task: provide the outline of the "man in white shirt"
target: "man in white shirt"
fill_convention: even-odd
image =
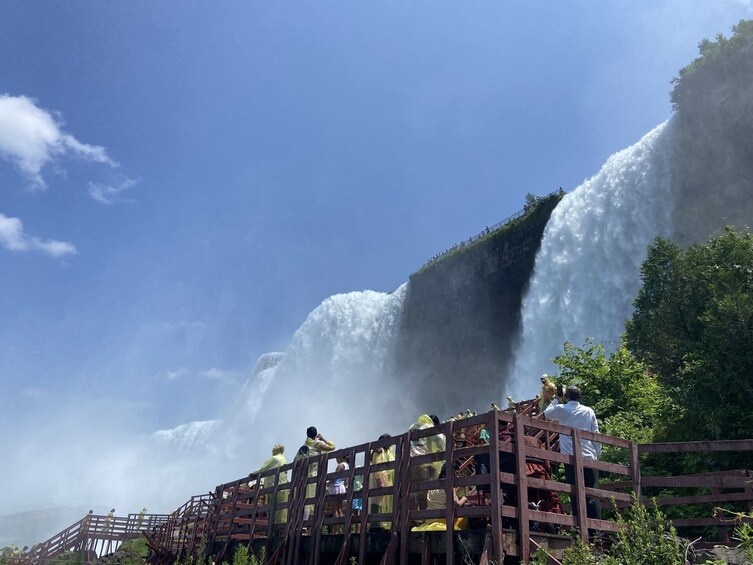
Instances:
[[[566,404],[560,404],[556,397],[544,411],[544,417],[548,420],[556,421],[563,425],[592,432],[598,433],[599,429],[597,420],[594,412],[590,407],[580,404],[581,393],[577,386],[571,385],[565,391]],[[602,444],[581,438],[580,443],[581,454],[585,459],[598,460]],[[583,467],[585,487],[596,488],[598,481],[598,470]],[[600,504],[598,499],[587,499],[587,517],[601,519]],[[567,455],[573,455],[573,446],[572,437],[566,434],[560,434],[560,452]],[[575,472],[572,465],[565,464],[565,472],[568,483],[575,484]],[[574,495],[571,499],[573,515],[578,515],[577,499]],[[547,391],[544,395],[544,402],[549,400]]]

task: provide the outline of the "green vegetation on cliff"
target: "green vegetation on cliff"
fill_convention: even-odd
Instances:
[[[673,79],[674,88],[670,94],[674,109],[680,111],[690,110],[720,102],[728,106],[751,108],[753,101],[751,94],[750,72],[753,67],[753,20],[741,20],[737,25],[732,27],[732,34],[728,39],[720,32],[714,41],[705,39],[699,43],[700,56],[680,71],[678,76]],[[716,89],[710,89],[708,85],[715,85],[719,88],[724,88],[727,93],[723,100],[714,100]]]
[[[513,215],[512,219],[492,231],[486,232],[475,238],[469,243],[461,243],[428,262],[411,277],[424,273],[441,264],[450,266],[454,263],[465,259],[492,243],[503,242],[508,239],[514,238],[522,232],[526,231],[529,226],[538,224],[542,219],[546,222],[554,209],[564,195],[564,191],[552,193],[543,197],[537,197],[530,193],[526,195],[526,206],[519,214]]]

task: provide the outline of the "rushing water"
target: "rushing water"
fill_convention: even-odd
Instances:
[[[561,352],[565,340],[581,346],[589,336],[609,346],[617,343],[625,321],[632,313],[632,302],[640,285],[639,268],[646,255],[647,246],[658,236],[667,236],[672,212],[670,192],[673,173],[672,122],[657,127],[634,145],[611,156],[598,173],[567,195],[554,211],[547,225],[530,284],[522,306],[522,339],[517,351],[510,390],[516,398],[530,398],[539,387],[538,375],[555,369],[550,360]]]
[[[408,427],[414,412],[391,371],[393,353],[406,289],[404,285],[392,293],[368,291],[340,294],[328,298],[313,311],[295,333],[286,352],[262,355],[248,382],[244,385],[236,406],[225,414],[225,420],[211,431],[214,445],[224,445],[224,458],[230,467],[242,472],[250,472],[249,466],[266,458],[275,443],[284,442],[289,460],[304,440],[306,427],[316,425],[324,436],[342,446],[352,445],[377,438],[381,433],[399,431],[395,424]],[[182,430],[177,430],[172,444],[186,444]],[[405,414],[406,422],[401,422],[395,415]]]

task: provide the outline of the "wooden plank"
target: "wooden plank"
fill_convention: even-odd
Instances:
[[[455,514],[454,491],[455,472],[453,467],[454,457],[453,427],[453,422],[449,421],[443,425],[445,437],[445,484],[443,485],[446,496],[446,514],[445,549],[446,565],[452,565],[454,558],[454,520]]]
[[[753,500],[753,496],[745,492],[740,493],[730,493],[706,495],[686,496],[668,497],[658,498],[656,502],[658,506],[668,506],[694,504],[710,503],[710,504],[726,502],[745,501],[749,501]]]
[[[580,430],[572,428],[572,441],[573,449],[575,490],[574,495],[577,499],[578,503],[577,514],[577,526],[580,530],[581,537],[584,542],[588,542],[587,515],[587,511],[583,470],[583,458],[580,445]]]
[[[530,545],[528,541],[530,537],[529,511],[528,504],[528,481],[526,465],[527,453],[527,447],[524,437],[525,427],[523,423],[525,417],[516,414],[513,421],[516,434],[515,449],[517,486],[519,518],[518,525],[518,539],[520,558],[523,563],[527,563],[530,558]]]
[[[501,564],[504,559],[504,553],[502,541],[501,513],[502,499],[502,495],[499,478],[500,476],[500,467],[498,454],[500,449],[499,432],[499,424],[500,414],[496,411],[487,414],[489,417],[488,429],[490,434],[489,457],[490,455],[490,475],[492,479],[490,487],[490,500],[492,512],[491,516],[492,538],[492,545],[491,550],[492,556],[491,560]]]
[[[359,521],[359,563],[365,563],[366,557],[367,536],[368,528],[368,517],[370,489],[371,457],[371,443],[368,443],[364,451],[364,460],[362,486],[361,498],[362,502],[361,505],[362,509]]]
[[[677,527],[709,526],[722,526],[733,527],[738,522],[742,521],[748,523],[753,523],[753,517],[747,516],[748,517],[738,518],[735,520],[720,518],[712,518],[714,517],[704,518],[680,519],[672,520],[673,525]]]
[[[568,435],[571,435],[573,428],[556,423],[551,422],[543,419],[533,418],[526,416],[518,416],[522,419],[521,424],[527,427]],[[583,430],[579,430],[583,439],[586,439],[600,443],[626,449],[630,449],[630,441],[614,437]]]
[[[400,504],[400,510],[396,524],[400,524],[400,557],[399,562],[402,564],[408,564],[408,546],[409,526],[411,518],[410,511],[411,502],[410,497],[411,492],[410,485],[410,469],[411,465],[410,448],[410,432],[402,436],[403,444],[403,448],[400,455],[401,459],[400,466],[400,477],[395,477],[400,486],[400,498],[394,499],[393,503],[396,507],[399,500]]]
[[[732,476],[715,476],[711,477],[691,476],[669,476],[667,477],[642,477],[642,483],[643,487],[667,487],[708,488],[715,487],[744,489],[749,478]]]
[[[701,441],[689,442],[673,442],[642,444],[638,445],[639,453],[682,453],[705,452],[738,451],[753,451],[753,439],[744,439],[740,440]]]
[[[326,485],[328,476],[328,463],[331,457],[329,453],[318,455],[317,477],[315,495],[313,527],[313,550],[309,546],[309,565],[318,565],[321,552],[322,522],[324,517],[325,507],[328,496]]]

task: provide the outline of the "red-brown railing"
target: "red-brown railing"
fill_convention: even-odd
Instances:
[[[753,485],[750,470],[734,470],[670,477],[641,476],[641,458],[649,454],[732,451],[753,452],[753,440],[640,445],[621,439],[567,427],[541,419],[534,403],[518,403],[518,411],[495,411],[301,460],[217,486],[213,493],[195,496],[170,515],[88,516],[39,546],[16,563],[42,563],[65,551],[110,552],[127,537],[144,533],[151,548],[150,561],[156,565],[204,554],[216,562],[232,559],[228,552],[239,542],[255,550],[266,549],[266,563],[299,564],[305,556],[310,565],[318,565],[323,552],[337,552],[336,565],[344,565],[353,557],[365,564],[371,532],[386,526],[389,541],[381,547],[382,563],[407,563],[413,539],[426,535],[412,532],[412,526],[437,521],[452,525],[460,519],[484,536],[482,560],[501,561],[504,555],[516,555],[525,563],[546,534],[575,528],[585,540],[590,529],[611,533],[619,527],[615,520],[588,518],[586,499],[596,499],[604,509],[624,508],[659,487],[682,487],[706,490],[687,495],[658,498],[656,503],[665,507],[704,503],[716,506],[742,503],[753,509]],[[584,439],[608,445],[624,464],[584,459],[577,447],[571,457],[557,450],[559,436],[570,435],[576,447]],[[452,501],[454,488],[463,492],[474,505],[428,509],[420,502],[430,490],[444,491],[445,499]],[[424,559],[432,548],[445,554],[448,564],[460,550],[454,530],[445,526],[441,544],[420,544]],[[411,446],[440,434],[445,436],[446,449],[413,456]],[[730,527],[723,517],[675,520],[679,528],[703,526]],[[555,481],[550,470],[565,463],[574,466],[575,484]],[[597,488],[586,488],[582,469],[597,469],[602,479]],[[577,514],[564,514],[558,499],[577,497]],[[372,452],[389,448],[395,461],[372,463]],[[346,479],[346,494],[330,494],[327,485],[337,479]],[[334,472],[337,456],[348,456],[350,469]],[[450,471],[443,478],[421,470],[443,466]],[[393,477],[378,487],[370,477]],[[481,429],[488,430],[489,444],[479,441]],[[363,510],[355,511],[353,503],[361,498]],[[343,508],[340,516],[334,512],[336,506]]]
[[[389,524],[393,536],[384,556],[384,562],[407,562],[412,525],[428,521],[444,520],[446,524],[454,524],[456,519],[464,518],[484,527],[490,525],[489,557],[498,560],[505,554],[517,553],[524,561],[530,556],[531,521],[543,528],[578,527],[585,538],[589,528],[612,532],[618,527],[614,521],[588,519],[585,498],[614,499],[629,503],[633,493],[602,489],[585,489],[582,478],[583,467],[591,467],[618,477],[631,484],[639,484],[637,445],[624,440],[577,430],[512,412],[493,411],[488,413],[306,459],[218,486],[210,504],[209,533],[205,550],[219,561],[229,558],[228,549],[235,543],[244,543],[251,547],[263,542],[269,563],[299,563],[304,550],[303,537],[309,535],[306,551],[313,564],[318,564],[324,532],[342,536],[338,562],[343,563],[349,557],[353,536],[358,538],[358,560],[365,563],[368,531]],[[519,440],[522,429],[531,437],[547,438],[559,434],[572,435],[575,445],[582,438],[612,445],[629,453],[630,465],[584,460],[577,449],[575,456],[567,456],[545,448],[545,444]],[[448,441],[445,451],[411,456],[411,443],[439,434],[456,439],[460,431],[476,429],[481,425],[489,430],[490,444],[470,445]],[[564,493],[581,498],[578,515],[572,516],[556,511],[545,511],[529,508],[529,492]],[[454,462],[482,456],[489,462],[489,473],[458,476],[452,471],[442,479],[423,476],[415,470],[442,463],[451,470]],[[464,489],[477,505],[427,510],[416,504],[424,492],[434,489],[444,490],[447,500],[453,500],[452,493],[455,488]],[[529,477],[528,469],[533,463],[546,466],[569,462],[576,470],[576,485],[553,481],[551,477]],[[394,473],[394,484],[377,488],[370,486],[369,475],[384,471]],[[395,461],[372,465],[370,453],[377,448],[394,449]],[[391,512],[370,512],[370,501],[386,496],[393,501]],[[330,495],[326,484],[340,478],[346,479],[346,494]],[[451,527],[444,535],[443,553],[452,557],[455,551],[453,531]],[[334,472],[335,459],[346,454],[352,464],[348,471]],[[278,511],[287,511],[287,519],[276,524],[274,517]],[[352,502],[360,497],[364,509],[356,515]],[[335,502],[342,502],[342,517],[332,514]],[[362,476],[361,489],[354,491],[355,476]],[[499,434],[505,428],[512,441],[504,441]],[[272,485],[264,488],[261,481],[270,477]],[[511,469],[505,467],[510,461],[514,463]]]
[[[167,515],[149,514],[130,514],[126,517],[89,514],[49,539],[32,547],[30,551],[20,556],[10,558],[7,563],[16,565],[43,564],[66,552],[73,551],[85,553],[90,558],[115,551],[123,541],[137,537],[146,532],[159,530],[167,519]]]

